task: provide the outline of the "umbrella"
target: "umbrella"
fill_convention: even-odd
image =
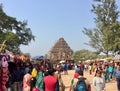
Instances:
[[[90,60],[86,60],[87,61],[84,61],[88,63],[92,61]]]
[[[65,63],[65,60],[62,60],[58,63]]]
[[[112,59],[115,60],[120,60],[120,55],[114,55],[116,56]]]

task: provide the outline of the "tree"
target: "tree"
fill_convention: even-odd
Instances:
[[[120,34],[120,22],[118,21],[119,11],[117,11],[117,7],[118,8],[115,2],[115,0],[93,0],[98,3],[91,6],[93,6],[92,12],[97,16],[93,19],[95,20],[96,28],[92,29],[90,29],[84,28],[83,33],[89,37],[90,39],[89,43],[86,43],[95,49],[99,52],[102,52],[106,54],[107,56],[109,52],[117,52],[115,51],[120,50],[120,38],[118,34]]]
[[[75,52],[74,51],[73,58],[77,61],[84,61],[90,59],[96,59],[98,54],[96,52],[88,51],[90,50],[81,49],[83,50],[79,50]]]
[[[92,29],[94,30],[85,28],[84,29],[83,33],[87,35],[90,39],[89,43],[84,43],[90,46],[95,49],[96,49],[96,50],[98,53],[99,55],[101,51],[102,53],[104,49],[104,47],[102,39],[102,33],[97,29]]]
[[[6,45],[7,45],[6,49],[8,49],[10,51],[16,52],[20,52],[20,45],[28,45],[29,43],[30,42],[35,39],[35,37],[32,33],[31,29],[29,28],[27,28],[27,21],[20,21],[16,20],[16,18],[6,15],[6,14],[3,10],[2,5],[0,5],[0,44],[5,40],[7,40]]]

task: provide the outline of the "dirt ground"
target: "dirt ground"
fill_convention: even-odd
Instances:
[[[68,73],[68,75],[66,75],[62,74],[62,78],[66,88],[65,87],[65,91],[69,91],[71,80],[72,79],[74,74],[74,70],[69,70]],[[111,81],[106,83],[106,91],[117,91],[116,83],[117,82],[113,80]],[[84,74],[84,78],[85,76],[89,81],[91,85],[92,90],[90,91],[95,91],[92,85],[92,81],[94,76],[94,74],[90,75],[87,70],[86,72],[85,70]]]

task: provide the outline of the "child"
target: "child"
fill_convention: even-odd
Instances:
[[[34,78],[32,78],[30,84],[30,88],[31,86],[30,91],[41,91],[39,89],[35,87],[36,81],[36,79]]]

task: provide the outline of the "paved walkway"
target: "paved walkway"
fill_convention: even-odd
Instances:
[[[65,91],[69,91],[70,83],[74,73],[74,70],[69,70],[68,73],[68,75],[62,75],[62,78],[64,83],[66,87]],[[117,81],[113,81],[106,83],[106,91],[117,91],[116,82]],[[84,74],[85,77],[88,78],[89,82],[90,82],[92,87],[92,91],[95,91],[92,85],[92,81],[94,76],[94,74],[92,75],[88,75],[90,74],[86,71]]]

